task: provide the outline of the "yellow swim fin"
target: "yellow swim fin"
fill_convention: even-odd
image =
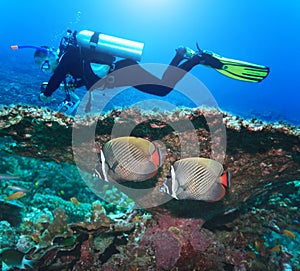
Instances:
[[[220,69],[216,69],[216,70],[224,75],[232,78],[238,80],[240,80],[248,82],[259,82],[266,78],[268,75],[270,70],[268,67],[247,62],[243,61],[226,58],[218,55],[214,53],[209,53],[213,56],[212,57],[217,59],[222,63],[222,67]],[[208,53],[206,52],[204,51],[204,53]]]
[[[268,66],[259,65],[243,61],[223,57],[215,53],[209,51],[201,50],[199,47],[198,43],[196,44],[198,52],[193,51],[193,53],[197,54],[204,59],[203,65],[209,66],[209,67],[213,68],[224,75],[234,79],[249,82],[260,82],[268,76],[270,70]]]

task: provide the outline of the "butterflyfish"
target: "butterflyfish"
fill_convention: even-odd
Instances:
[[[126,181],[132,181],[137,182],[144,181],[155,176],[163,162],[164,153],[160,147],[154,142],[154,143],[142,138],[133,137],[132,135],[127,137],[121,137],[110,140],[105,144],[100,152],[99,158],[99,162],[96,167],[94,175],[103,180],[108,181],[115,181],[119,182]]]
[[[209,201],[219,201],[225,196],[226,188],[230,188],[230,176],[229,172],[223,173],[223,165],[217,161],[211,159],[195,157],[196,158],[187,158],[176,161],[171,167],[170,171],[163,184],[160,188],[160,191],[166,193],[179,200],[187,199]]]

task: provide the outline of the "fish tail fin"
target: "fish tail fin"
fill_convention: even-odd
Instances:
[[[220,182],[224,187],[229,188],[231,187],[231,175],[229,171],[226,172],[220,176]]]

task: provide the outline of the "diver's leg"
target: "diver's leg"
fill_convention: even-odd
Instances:
[[[164,96],[168,94],[174,87],[166,87],[162,80],[157,77],[140,66],[136,61],[128,59],[124,59],[126,60],[121,60],[115,63],[115,71],[119,70],[115,75],[114,73],[107,75],[114,77],[113,83],[111,87],[131,86],[143,92],[159,96]],[[131,67],[129,66],[133,66],[129,69],[124,69],[122,72],[122,68]]]
[[[164,73],[161,80],[152,74],[141,67],[136,61],[128,59],[122,60],[115,63],[115,70],[120,70],[115,77],[113,83],[113,87],[128,86],[132,86],[137,89],[143,92],[159,96],[164,96],[171,92],[179,80],[181,80],[187,72],[189,72],[195,65],[201,64],[202,60],[200,56],[196,55],[186,61],[180,65],[176,68],[177,65],[184,59],[184,55],[182,51],[177,49],[175,57],[174,57]],[[121,71],[121,69],[130,66],[134,66],[130,69],[124,70],[124,72]],[[142,79],[143,84],[140,83]]]
[[[186,61],[180,65],[178,67],[183,70],[187,72],[188,72],[194,67],[197,65],[202,64],[204,63],[204,59],[200,56],[198,55],[196,55]]]
[[[174,66],[176,66],[177,67],[184,58],[185,60],[185,54],[186,50],[185,47],[180,47],[176,49],[176,53],[174,57],[170,63],[169,65]]]
[[[119,71],[113,76],[115,76],[114,87],[127,86],[131,86],[135,87],[137,85],[142,81],[143,83],[147,83],[160,84],[161,80],[146,70],[140,65],[135,61],[130,59],[125,59],[116,62],[114,72]],[[123,68],[128,68],[123,70],[122,71]]]
[[[199,64],[201,64],[201,58],[197,55],[191,58],[179,65],[180,66],[174,65],[179,68],[173,68],[175,67],[171,64],[177,61],[176,60],[181,58],[180,63],[184,58],[181,54],[176,53],[176,55],[173,60],[175,59],[175,61],[172,61],[168,67],[167,68],[162,77],[162,83],[171,87],[174,88],[175,86],[186,74],[188,72],[194,67]]]
[[[185,59],[186,47],[180,47],[176,49],[176,53],[163,75],[161,80],[139,66],[141,70],[140,71],[143,78],[145,78],[144,82],[151,82],[150,84],[136,85],[135,88],[147,93],[159,96],[164,96],[171,92],[174,88],[177,82],[185,75],[188,70],[192,69],[194,66],[199,64],[196,58],[192,60],[190,59],[179,66],[182,69],[175,68]],[[188,64],[184,63],[188,62]]]
[[[185,75],[188,72],[194,67],[200,64],[204,65],[208,65],[217,69],[221,67],[222,63],[218,60],[214,58],[211,55],[204,53],[200,54],[196,54],[189,58],[184,62],[177,67],[180,69],[174,69],[174,66],[173,69],[170,63],[170,65],[166,70],[163,75],[162,78],[163,83],[173,87],[174,88],[178,81],[180,81]],[[179,60],[180,56],[177,50],[177,53],[174,59],[178,58]],[[186,57],[182,56],[182,60]],[[184,51],[185,53],[185,48]]]

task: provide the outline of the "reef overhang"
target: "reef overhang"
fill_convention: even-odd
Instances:
[[[161,184],[168,166],[188,153],[183,154],[181,150],[181,144],[175,127],[181,127],[180,138],[190,138],[196,134],[201,146],[201,157],[211,157],[212,148],[211,125],[223,125],[226,135],[226,142],[215,140],[219,151],[216,159],[222,161],[225,169],[232,173],[232,186],[227,196],[221,202],[209,203],[198,201],[180,201],[172,200],[164,204],[148,209],[154,216],[163,214],[189,218],[194,217],[208,219],[218,214],[227,213],[237,209],[250,199],[273,191],[276,187],[284,185],[288,181],[300,179],[300,128],[283,122],[273,123],[266,123],[257,119],[246,120],[228,113],[206,108],[185,109],[181,108],[171,112],[145,112],[137,108],[131,108],[117,109],[107,113],[72,117],[45,108],[26,105],[2,106],[0,113],[0,150],[8,153],[48,160],[58,162],[75,163],[74,152],[78,158],[76,162],[82,170],[88,170],[93,167],[95,162],[94,158],[104,144],[111,139],[113,129],[116,124],[133,127],[130,135],[163,142],[168,150],[167,161],[153,184],[158,188]],[[83,139],[74,145],[74,133]],[[192,123],[192,129],[184,127],[186,119]],[[86,134],[94,134],[93,140],[89,140]],[[141,197],[141,201],[152,200],[148,197]],[[216,134],[223,132],[216,129]],[[87,157],[91,157],[90,161]]]

